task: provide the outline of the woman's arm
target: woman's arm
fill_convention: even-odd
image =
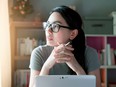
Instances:
[[[93,71],[92,71],[87,74],[91,75],[95,75],[96,77],[96,87],[101,87],[101,78],[100,73],[100,69],[98,69]]]
[[[29,87],[34,87],[35,77],[38,75],[48,75],[49,73],[50,68],[52,68],[55,63],[54,60],[54,58],[50,56],[48,58],[42,67],[41,71],[37,70],[35,70],[31,69],[30,72],[30,78]]]
[[[75,62],[76,63],[72,62],[74,63],[68,62],[67,61],[67,65],[78,75],[85,75],[86,74],[83,69],[78,63],[77,61],[77,63]],[[98,69],[95,70],[90,72],[89,71],[88,75],[92,75],[96,76],[96,87],[101,87],[101,81],[100,70]]]
[[[67,65],[78,75],[86,75],[85,71],[83,69],[80,65],[76,60],[74,56],[72,56],[70,60],[71,61],[66,62]]]
[[[40,71],[34,70],[31,69],[30,72],[30,78],[29,87],[34,87],[35,78],[38,74],[39,76]]]

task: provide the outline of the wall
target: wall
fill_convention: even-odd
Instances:
[[[0,0],[0,87],[11,87],[11,55],[10,40],[10,31],[9,26],[9,22],[8,18],[9,20],[8,13],[8,0]]]
[[[77,9],[79,13],[83,16],[108,16],[111,12],[115,10],[116,12],[116,7],[115,3],[116,5],[116,0],[30,0],[33,5],[35,12],[39,12],[38,11],[41,13],[41,17],[45,20],[47,19],[49,12],[53,8],[60,5],[75,5],[76,7],[76,11]]]

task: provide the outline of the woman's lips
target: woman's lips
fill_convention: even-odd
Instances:
[[[47,40],[51,40],[50,41],[54,39],[51,37],[47,37]]]

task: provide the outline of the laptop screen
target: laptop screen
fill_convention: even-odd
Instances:
[[[78,75],[80,76],[76,75],[47,75],[43,76],[37,76],[35,82],[35,87],[96,87],[96,77],[92,75]]]

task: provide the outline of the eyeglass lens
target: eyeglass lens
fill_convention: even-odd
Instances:
[[[54,32],[55,32],[55,33],[59,31],[60,27],[58,24],[54,24],[53,22],[53,24],[45,23],[44,28],[45,30],[50,29]]]

